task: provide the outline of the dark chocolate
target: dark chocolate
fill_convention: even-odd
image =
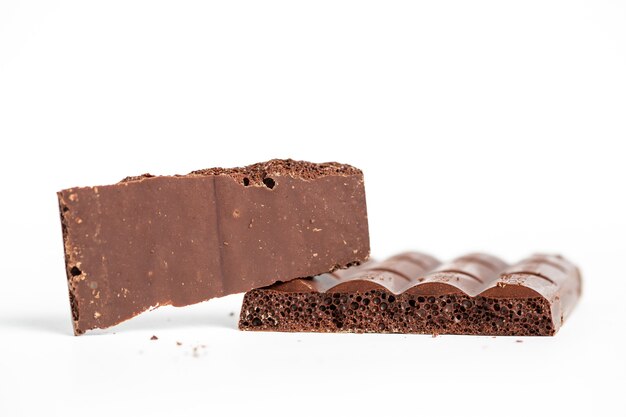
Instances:
[[[116,185],[72,188],[58,192],[63,232],[66,267],[75,334],[80,334],[90,329],[111,327],[148,309],[164,305],[183,306],[229,294],[243,292],[278,281],[319,274],[365,261],[369,255],[369,243],[365,196],[362,172],[352,166],[335,163],[318,164],[288,160],[274,160],[246,167],[229,169],[215,168],[180,176],[151,176],[128,177]]]
[[[442,266],[434,257],[414,252],[397,255],[382,262],[371,262],[330,274],[278,283],[246,293],[238,326],[243,330],[334,332],[358,332],[494,335],[554,335],[572,310],[581,294],[581,279],[578,268],[559,255],[534,255],[511,266],[494,256],[483,254],[469,254]]]

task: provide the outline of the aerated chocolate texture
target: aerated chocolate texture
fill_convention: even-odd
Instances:
[[[67,275],[74,328],[76,335],[90,329],[111,327],[148,309],[163,305],[184,306],[212,298],[265,286],[277,281],[324,273],[365,261],[369,255],[368,225],[362,172],[352,166],[335,163],[318,164],[288,160],[273,160],[243,168],[201,170],[182,176],[151,176],[130,177],[115,185],[66,189],[58,193],[62,225]]]
[[[310,278],[294,280],[251,291],[245,295],[239,323],[241,330],[335,332],[365,332],[493,335],[554,335],[572,310],[581,293],[581,278],[577,268],[563,257],[552,255],[534,255],[511,266],[496,257],[484,254],[469,254],[442,266],[434,257],[414,252],[401,254],[380,262],[371,262],[348,269]]]

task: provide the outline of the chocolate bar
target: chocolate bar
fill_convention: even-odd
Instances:
[[[369,239],[363,176],[361,171],[351,166],[337,163],[318,164],[289,160],[273,160],[241,168],[200,170],[181,176],[153,176],[149,174],[127,178],[114,185],[65,189],[58,193],[62,226],[68,286],[75,334],[81,334],[90,329],[110,327],[149,309],[164,305],[183,306],[225,295],[242,292],[283,280],[324,273],[365,261],[369,255]]]
[[[571,312],[581,294],[581,276],[576,266],[559,255],[534,255],[510,266],[497,257],[485,254],[470,254],[456,259],[450,263],[442,264],[433,257],[415,252],[399,254],[381,262],[370,262],[344,270],[318,276],[278,283],[245,293],[239,324],[241,330],[301,332],[357,332],[492,335],[554,335]]]

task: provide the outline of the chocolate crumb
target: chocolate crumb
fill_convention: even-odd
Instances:
[[[235,313],[234,312],[230,312],[229,315],[231,317],[233,317]]]
[[[202,350],[206,348],[206,345],[202,344],[201,345],[195,346],[193,347],[192,352],[192,356],[196,358],[199,357],[202,352]]]
[[[154,335],[149,339],[152,340],[158,340],[158,337],[155,335]]]
[[[520,339],[516,340],[516,343],[523,343],[523,340],[518,340]]]
[[[176,341],[176,345],[179,346],[183,345],[182,344],[182,342]]]

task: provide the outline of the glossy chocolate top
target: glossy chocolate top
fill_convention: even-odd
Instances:
[[[330,274],[275,284],[267,289],[292,292],[362,292],[380,289],[399,295],[403,293],[421,295],[463,294],[472,297],[511,298],[523,298],[542,297],[552,304],[556,323],[560,323],[572,309],[581,293],[581,278],[577,267],[559,255],[536,254],[511,265],[492,255],[477,253],[468,254],[455,259],[451,262],[443,264],[431,256],[416,252],[406,252],[379,262],[370,261],[362,265]]]

